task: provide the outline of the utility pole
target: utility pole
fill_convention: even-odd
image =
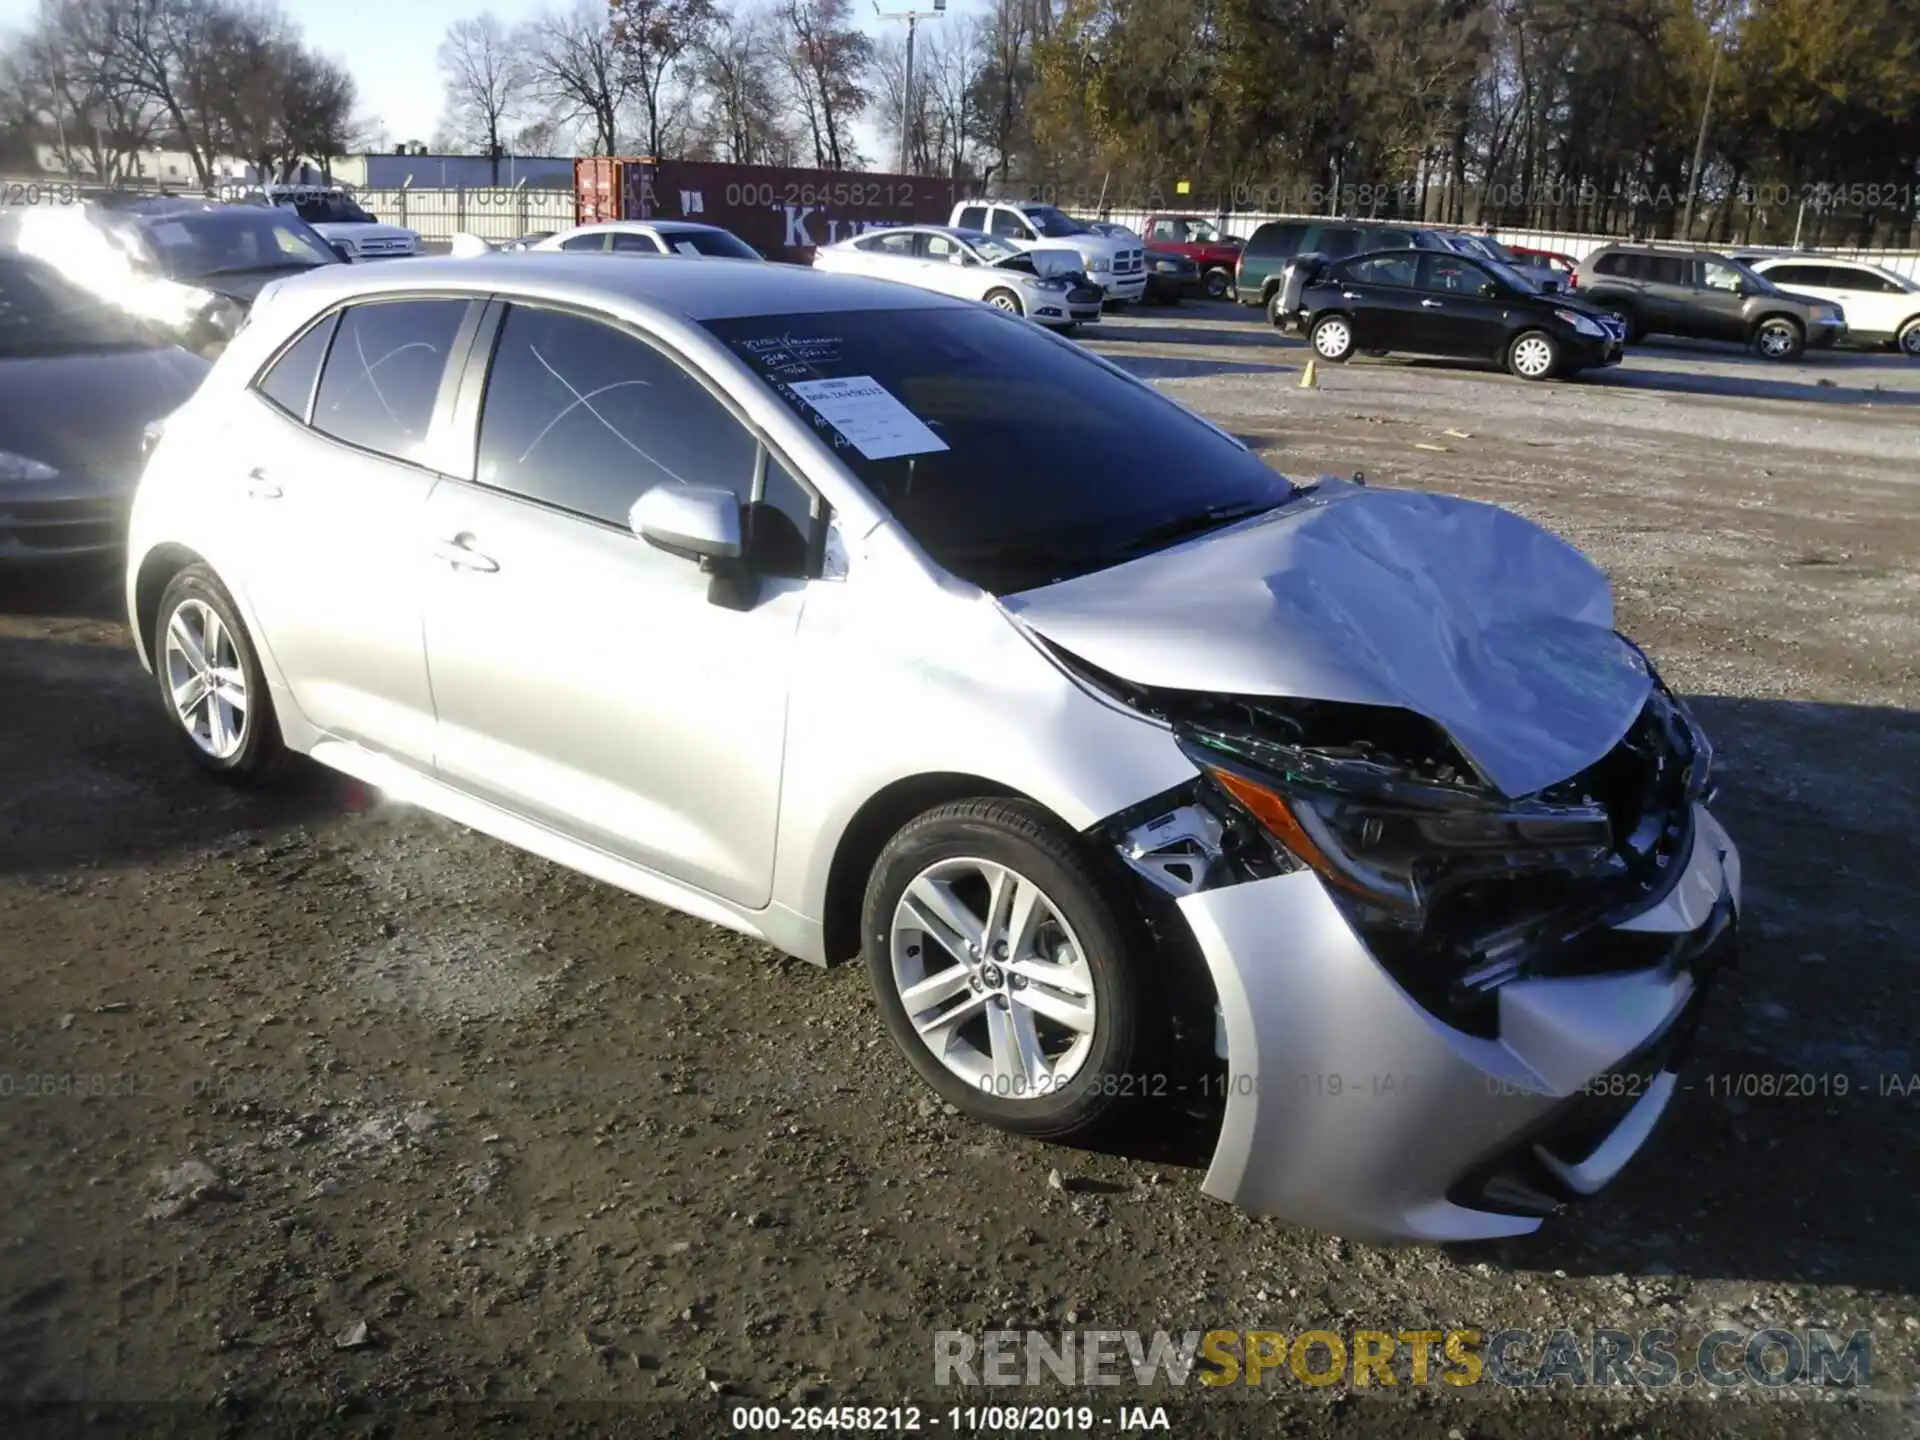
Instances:
[[[1691,226],[1695,196],[1697,191],[1717,79],[1717,74],[1725,45],[1713,28],[1723,16],[1723,5],[1709,24],[1709,34],[1715,46],[1707,90],[1690,171],[1680,239],[1684,242],[1691,240]]]
[[[874,2],[875,14],[883,19],[906,21],[907,33],[901,107],[901,134],[897,174],[910,174],[910,152],[914,50],[917,22],[921,19],[937,19],[946,12],[946,0],[933,0],[932,10],[913,10],[894,12],[881,11],[878,0]]]

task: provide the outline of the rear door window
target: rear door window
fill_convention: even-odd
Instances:
[[[1686,286],[1694,283],[1694,263],[1683,257],[1657,255],[1640,257],[1643,277],[1651,283],[1675,286]]]
[[[562,242],[560,249],[571,251],[605,251],[607,247],[608,235],[604,233],[590,233],[572,237]]]
[[[311,327],[273,361],[256,382],[256,390],[294,418],[306,423],[313,398],[315,386],[338,317],[331,315]]]
[[[663,253],[660,245],[650,236],[635,232],[615,232],[610,237],[610,247],[613,252],[658,254]]]
[[[1353,283],[1403,287],[1412,287],[1416,282],[1418,257],[1412,253],[1374,256],[1349,262],[1340,272],[1343,278]]]
[[[414,299],[361,303],[343,311],[321,375],[311,421],[314,428],[334,438],[400,460],[413,462],[428,430],[452,348],[470,303],[464,299]]]
[[[1252,257],[1266,258],[1270,257],[1287,258],[1299,252],[1301,240],[1306,230],[1306,225],[1290,222],[1273,222],[1259,226],[1247,242],[1246,253]]]

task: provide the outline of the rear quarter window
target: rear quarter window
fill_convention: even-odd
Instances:
[[[1271,222],[1257,228],[1246,244],[1246,254],[1251,257],[1265,258],[1274,257],[1289,257],[1298,252],[1306,227],[1298,223]]]

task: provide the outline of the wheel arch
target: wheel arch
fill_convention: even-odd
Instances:
[[[955,771],[937,771],[901,777],[880,788],[856,810],[838,837],[829,867],[821,923],[822,951],[829,966],[858,956],[861,944],[861,914],[868,877],[887,842],[914,817],[943,804],[970,798],[999,798],[1041,803],[1012,786],[979,775]]]
[[[135,642],[142,664],[151,670],[155,662],[150,645],[161,599],[169,582],[181,571],[193,565],[208,563],[201,554],[182,544],[167,542],[152,547],[141,559],[131,590],[130,618],[135,628]]]
[[[1750,325],[1748,333],[1749,342],[1756,337],[1764,326],[1773,321],[1782,320],[1792,324],[1804,340],[1807,334],[1807,324],[1798,316],[1786,310],[1767,310],[1757,315]]]

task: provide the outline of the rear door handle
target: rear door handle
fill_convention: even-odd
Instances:
[[[1443,308],[1443,302],[1429,298],[1421,300],[1421,306],[1428,308]]]
[[[1342,291],[1342,299],[1355,300],[1363,298],[1361,292],[1349,291]]]
[[[435,557],[456,568],[461,568],[483,573],[497,572],[500,566],[493,558],[471,548],[474,537],[469,533],[462,534],[435,542],[431,548]]]
[[[277,499],[282,497],[283,492],[280,486],[271,480],[266,469],[257,466],[248,473],[248,493],[251,498],[260,499]]]

